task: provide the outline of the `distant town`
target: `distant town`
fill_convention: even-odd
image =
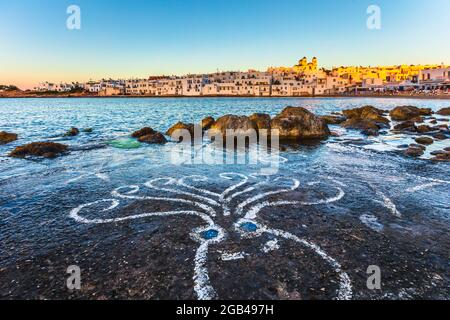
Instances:
[[[41,95],[50,94],[64,94],[96,96],[194,96],[221,96],[282,97],[371,94],[400,94],[450,95],[450,67],[446,65],[408,65],[363,67],[359,66],[335,67],[328,69],[318,67],[318,59],[314,57],[310,61],[305,57],[292,67],[272,67],[264,71],[250,70],[246,72],[235,72],[231,71],[206,74],[192,74],[181,76],[151,76],[146,79],[105,79],[83,83],[56,83],[44,82],[24,93]],[[20,90],[13,86],[0,86],[0,93]]]

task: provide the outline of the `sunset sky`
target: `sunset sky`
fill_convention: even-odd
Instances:
[[[264,70],[270,66],[292,66],[303,56],[318,57],[320,66],[438,63],[450,64],[450,44],[447,37],[450,32],[450,0],[444,0],[338,0],[332,1],[274,0],[179,0],[132,0],[128,1],[84,0],[20,0],[16,1],[0,0],[0,84],[15,84],[24,89],[34,87],[39,81],[66,82],[105,78],[124,78],[166,74],[206,73],[221,70],[246,70],[250,68]],[[382,19],[382,30],[368,30],[366,9],[371,3],[381,7]],[[67,7],[73,3],[81,8],[81,30],[66,29]]]

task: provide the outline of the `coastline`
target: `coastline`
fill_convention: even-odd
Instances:
[[[264,96],[242,95],[210,95],[206,96],[202,95],[196,96],[186,96],[174,95],[158,96],[136,95],[101,95],[103,96],[95,95],[80,95],[62,94],[40,95],[33,94],[13,95],[4,95],[0,94],[0,99],[6,99],[17,98],[21,99],[40,98],[48,99],[57,98],[59,99],[64,98],[96,98],[94,99],[111,98],[123,99],[130,98],[196,98],[194,99],[203,98],[291,98],[304,99],[327,98],[370,98],[393,99],[391,98],[400,99],[411,99],[434,100],[450,100],[450,95],[373,95],[367,94],[347,95],[325,95],[303,96]]]

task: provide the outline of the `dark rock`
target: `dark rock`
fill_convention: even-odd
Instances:
[[[214,124],[215,120],[214,118],[210,116],[211,117],[207,117],[202,120],[201,123],[202,130],[205,131],[209,130],[213,124]]]
[[[271,126],[271,119],[270,115],[261,113],[255,113],[249,117],[252,122],[253,120],[255,127],[256,125],[257,130],[261,130],[265,129],[270,130]]]
[[[437,139],[438,140],[446,140],[447,138],[447,136],[443,133],[439,133],[441,132],[432,134],[433,138]]]
[[[417,137],[415,140],[418,144],[427,145],[433,144],[434,140],[432,138],[428,137]]]
[[[317,116],[304,108],[300,107],[287,107],[271,121],[271,130],[278,130],[280,140],[294,140],[325,139],[329,137],[330,133],[329,129],[325,122]]]
[[[443,150],[438,150],[430,152],[430,154],[435,156],[437,155],[444,154],[447,152]]]
[[[450,107],[446,107],[448,108],[443,108],[436,112],[437,114],[446,116],[450,116]]]
[[[91,128],[86,128],[82,130],[84,133],[92,133],[93,131],[93,129]]]
[[[444,152],[446,153],[442,153],[437,155],[430,160],[436,161],[445,162],[450,162],[450,152]]]
[[[167,143],[167,140],[162,133],[158,132],[155,132],[153,133],[139,137],[138,140],[140,142],[151,144],[163,144]]]
[[[320,118],[328,125],[336,125],[340,124],[346,120],[346,117],[342,116],[328,115],[320,116]]]
[[[3,131],[1,131],[0,134],[0,145],[3,145],[14,141],[18,139],[18,135],[14,133],[10,133]]]
[[[378,136],[379,134],[379,127],[374,121],[358,118],[350,118],[340,125],[346,128],[352,129],[356,129],[361,130],[362,133],[368,135]]]
[[[410,120],[417,117],[431,115],[432,113],[431,109],[419,108],[412,106],[399,106],[390,111],[390,115],[393,120],[397,121],[401,121]]]
[[[446,151],[450,152],[450,147],[446,147],[445,149],[444,147],[444,151]]]
[[[406,149],[410,146],[406,144],[402,144],[404,145],[398,145],[397,148],[402,149]]]
[[[424,133],[429,132],[434,130],[429,126],[427,125],[421,125],[419,126],[418,126],[416,131],[420,133]]]
[[[410,147],[404,151],[404,155],[408,156],[409,157],[419,157],[423,155],[425,151],[420,148],[416,148]]]
[[[193,137],[194,139],[194,124],[190,123],[187,123],[179,122],[177,123],[167,130],[166,135],[171,136],[172,136],[175,131],[178,130],[187,130],[190,134],[192,139]]]
[[[394,126],[394,130],[403,131],[416,132],[416,128],[417,129],[414,121],[412,121],[408,120],[400,123]]]
[[[211,137],[218,135],[222,135],[223,138],[227,138],[226,137],[227,130],[233,130],[236,135],[256,134],[257,128],[254,123],[249,117],[245,116],[226,115],[219,118],[211,127],[208,131],[208,135]]]
[[[437,124],[438,123],[436,119],[433,119],[429,122],[432,124]]]
[[[134,132],[131,136],[135,138],[139,138],[144,136],[154,134],[156,131],[149,127],[145,127],[139,130]]]
[[[426,149],[426,147],[422,145],[418,144],[410,144],[409,147],[412,148],[418,148],[424,150]]]
[[[24,158],[28,156],[35,156],[49,158],[54,158],[59,155],[63,153],[67,152],[69,146],[62,144],[50,142],[35,142],[17,147],[9,154],[9,156],[19,158]]]
[[[389,120],[387,118],[383,117],[383,110],[378,109],[372,106],[364,106],[364,107],[347,110],[343,110],[343,114],[348,118],[355,118],[367,120],[370,120],[376,123],[379,127],[382,126],[386,126],[389,124]]]
[[[64,136],[75,136],[79,135],[80,132],[78,128],[74,127],[73,127],[67,131]]]

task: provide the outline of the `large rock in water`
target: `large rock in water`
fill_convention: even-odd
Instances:
[[[139,138],[147,135],[154,134],[156,131],[149,127],[145,127],[137,131],[133,132],[131,136],[135,138]]]
[[[272,119],[271,124],[272,135],[274,130],[278,130],[280,140],[302,140],[321,139],[325,139],[329,137],[331,133],[325,122],[319,117],[302,107],[287,107],[282,112]]]
[[[377,136],[379,135],[379,127],[374,121],[365,119],[357,118],[350,118],[340,125],[343,127],[349,129],[355,129],[359,130],[364,134],[368,135]]]
[[[177,130],[187,130],[190,134],[192,139],[194,136],[194,124],[190,123],[187,123],[179,122],[177,123],[167,130],[166,135],[171,136]]]
[[[384,111],[380,109],[378,109],[372,106],[364,106],[364,107],[346,110],[343,110],[343,114],[348,118],[358,118],[366,120],[370,120],[380,124],[389,124],[389,120],[387,118],[383,117]]]
[[[346,121],[346,117],[345,116],[333,115],[324,115],[319,117],[328,125],[338,125]]]
[[[390,111],[390,115],[393,120],[398,121],[403,121],[408,120],[422,116],[427,116],[432,114],[432,113],[431,109],[427,108],[419,108],[412,106],[399,106]]]
[[[223,138],[227,138],[226,137],[227,130],[234,130],[235,134],[240,135],[246,135],[258,132],[257,131],[257,128],[253,121],[249,117],[245,116],[225,115],[216,120],[216,121],[211,127],[208,131],[208,136],[211,137],[219,135],[222,135]]]
[[[155,131],[154,133],[142,136],[138,138],[138,141],[141,142],[151,144],[163,144],[167,143],[167,140],[162,133],[158,132]]]
[[[270,115],[261,113],[254,113],[249,117],[251,121],[253,121],[257,129],[260,130],[265,129],[270,130],[271,126],[271,119]]]
[[[18,139],[18,135],[14,133],[10,133],[3,131],[1,131],[0,134],[0,145],[6,144],[14,141]]]
[[[67,132],[63,135],[67,137],[71,136],[75,136],[79,135],[80,132],[78,128],[74,127],[73,127],[67,131]]]
[[[439,109],[441,110],[437,111],[437,114],[446,116],[450,116],[450,107],[446,107],[448,108]]]
[[[67,152],[69,146],[62,144],[50,142],[36,142],[17,147],[9,154],[9,156],[19,158],[24,158],[28,156],[33,156],[49,158],[54,158],[63,153]]]
[[[209,130],[214,123],[215,123],[215,119],[212,117],[210,116],[203,119],[202,118],[201,124],[202,130],[205,131]]]

